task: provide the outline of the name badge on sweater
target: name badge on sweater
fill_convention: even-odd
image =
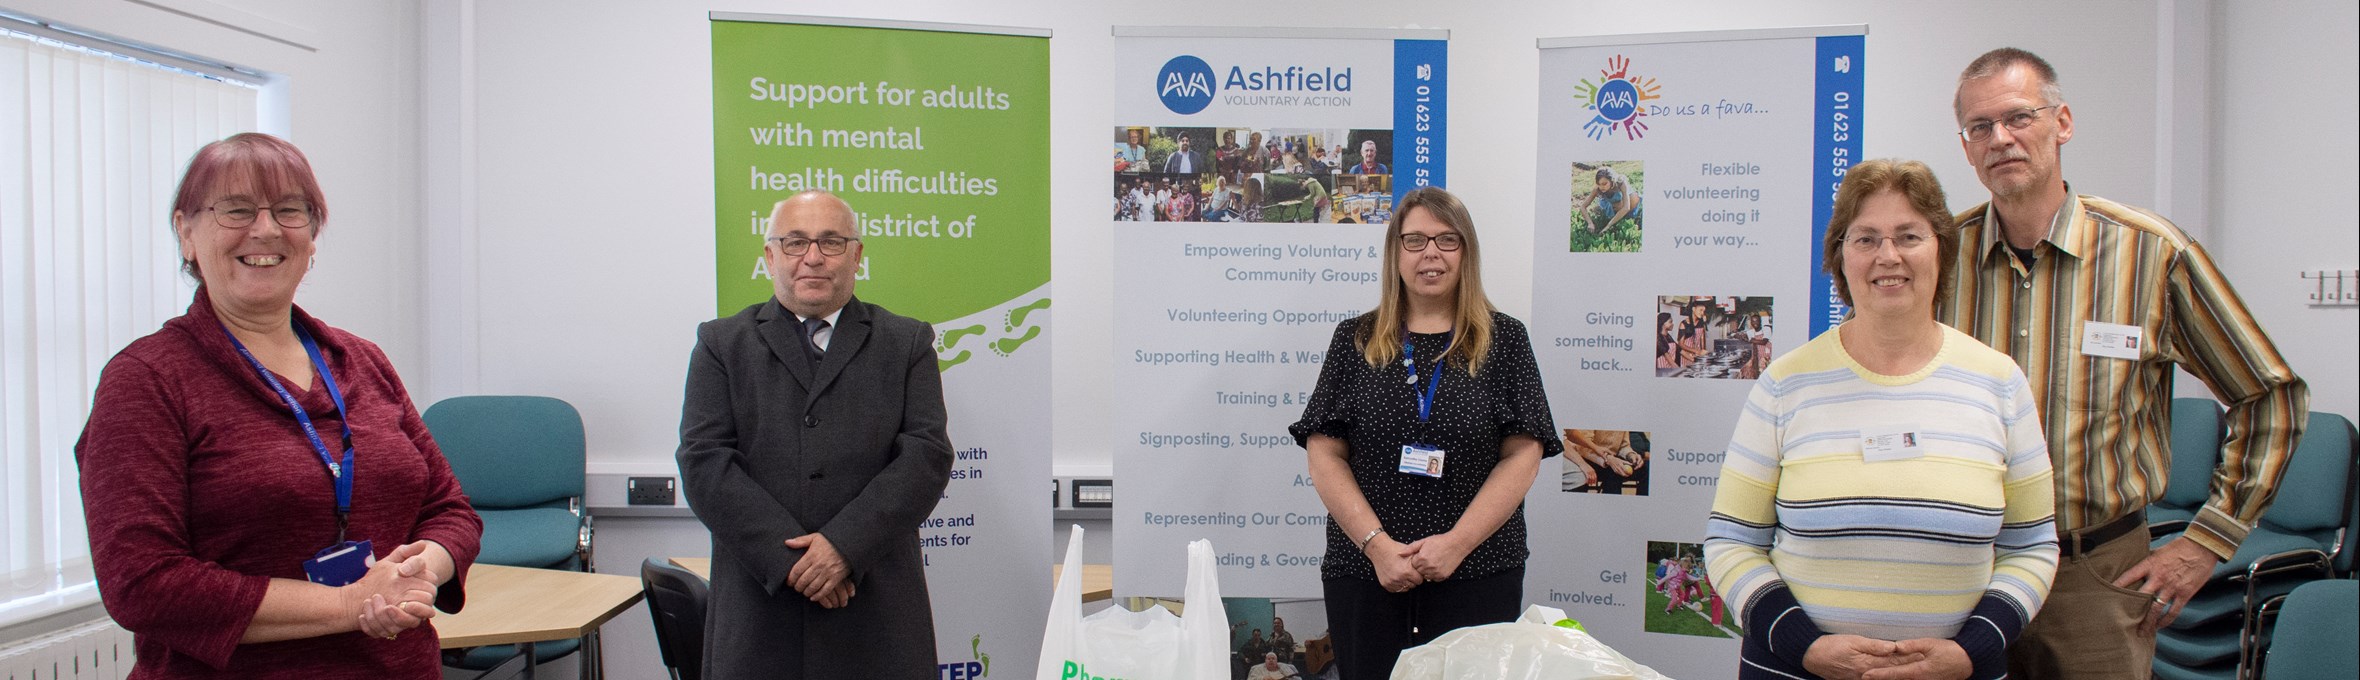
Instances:
[[[1871,427],[1861,429],[1861,440],[1864,460],[1872,462],[1894,461],[1921,457],[1926,454],[1920,445],[1922,433],[1911,427]]]
[[[2084,355],[2133,360],[2139,359],[2145,329],[2135,326],[2093,321],[2086,321],[2083,330],[2080,350]]]

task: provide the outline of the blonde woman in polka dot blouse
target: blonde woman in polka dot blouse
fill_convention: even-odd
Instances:
[[[1479,245],[1471,218],[1459,199],[1440,188],[1422,188],[1405,195],[1384,237],[1383,291],[1376,310],[1338,325],[1313,395],[1290,431],[1308,452],[1310,473],[1330,516],[1321,578],[1342,680],[1388,677],[1399,651],[1463,626],[1510,621],[1520,608],[1527,546],[1522,503],[1543,458],[1562,453],[1524,325],[1492,307],[1481,288]]]

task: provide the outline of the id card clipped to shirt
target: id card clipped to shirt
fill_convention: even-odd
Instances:
[[[1397,468],[1399,472],[1429,477],[1438,478],[1442,476],[1446,454],[1442,449],[1422,444],[1405,444],[1402,448],[1402,455]]]
[[[371,541],[363,540],[358,542],[345,541],[321,551],[302,565],[308,580],[314,583],[334,587],[340,587],[360,580],[375,563]]]
[[[2138,326],[2092,321],[2085,321],[2079,349],[2083,355],[2132,360],[2139,359],[2143,340],[2144,329]]]

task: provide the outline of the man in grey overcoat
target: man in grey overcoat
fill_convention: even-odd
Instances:
[[[706,622],[705,677],[720,679],[934,678],[936,648],[918,531],[946,488],[952,457],[932,326],[853,298],[855,275],[863,250],[854,216],[846,202],[826,192],[803,192],[778,203],[771,214],[763,254],[776,297],[700,326],[687,377],[678,458],[687,501],[712,535],[711,601]]]

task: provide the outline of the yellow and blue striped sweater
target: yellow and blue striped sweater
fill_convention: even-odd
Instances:
[[[1804,649],[1822,633],[1840,633],[1884,639],[1942,638],[1956,640],[1976,662],[1978,678],[1989,668],[2004,670],[2004,650],[2046,598],[2058,558],[2050,461],[2034,400],[2021,369],[2009,358],[1944,325],[1942,348],[1926,366],[1909,375],[1877,375],[1851,359],[1833,329],[1774,362],[1752,389],[1729,444],[1708,525],[1704,554],[1714,583],[1749,629],[1744,670],[1798,669]],[[1863,436],[1888,435],[1884,446],[1871,447]]]

